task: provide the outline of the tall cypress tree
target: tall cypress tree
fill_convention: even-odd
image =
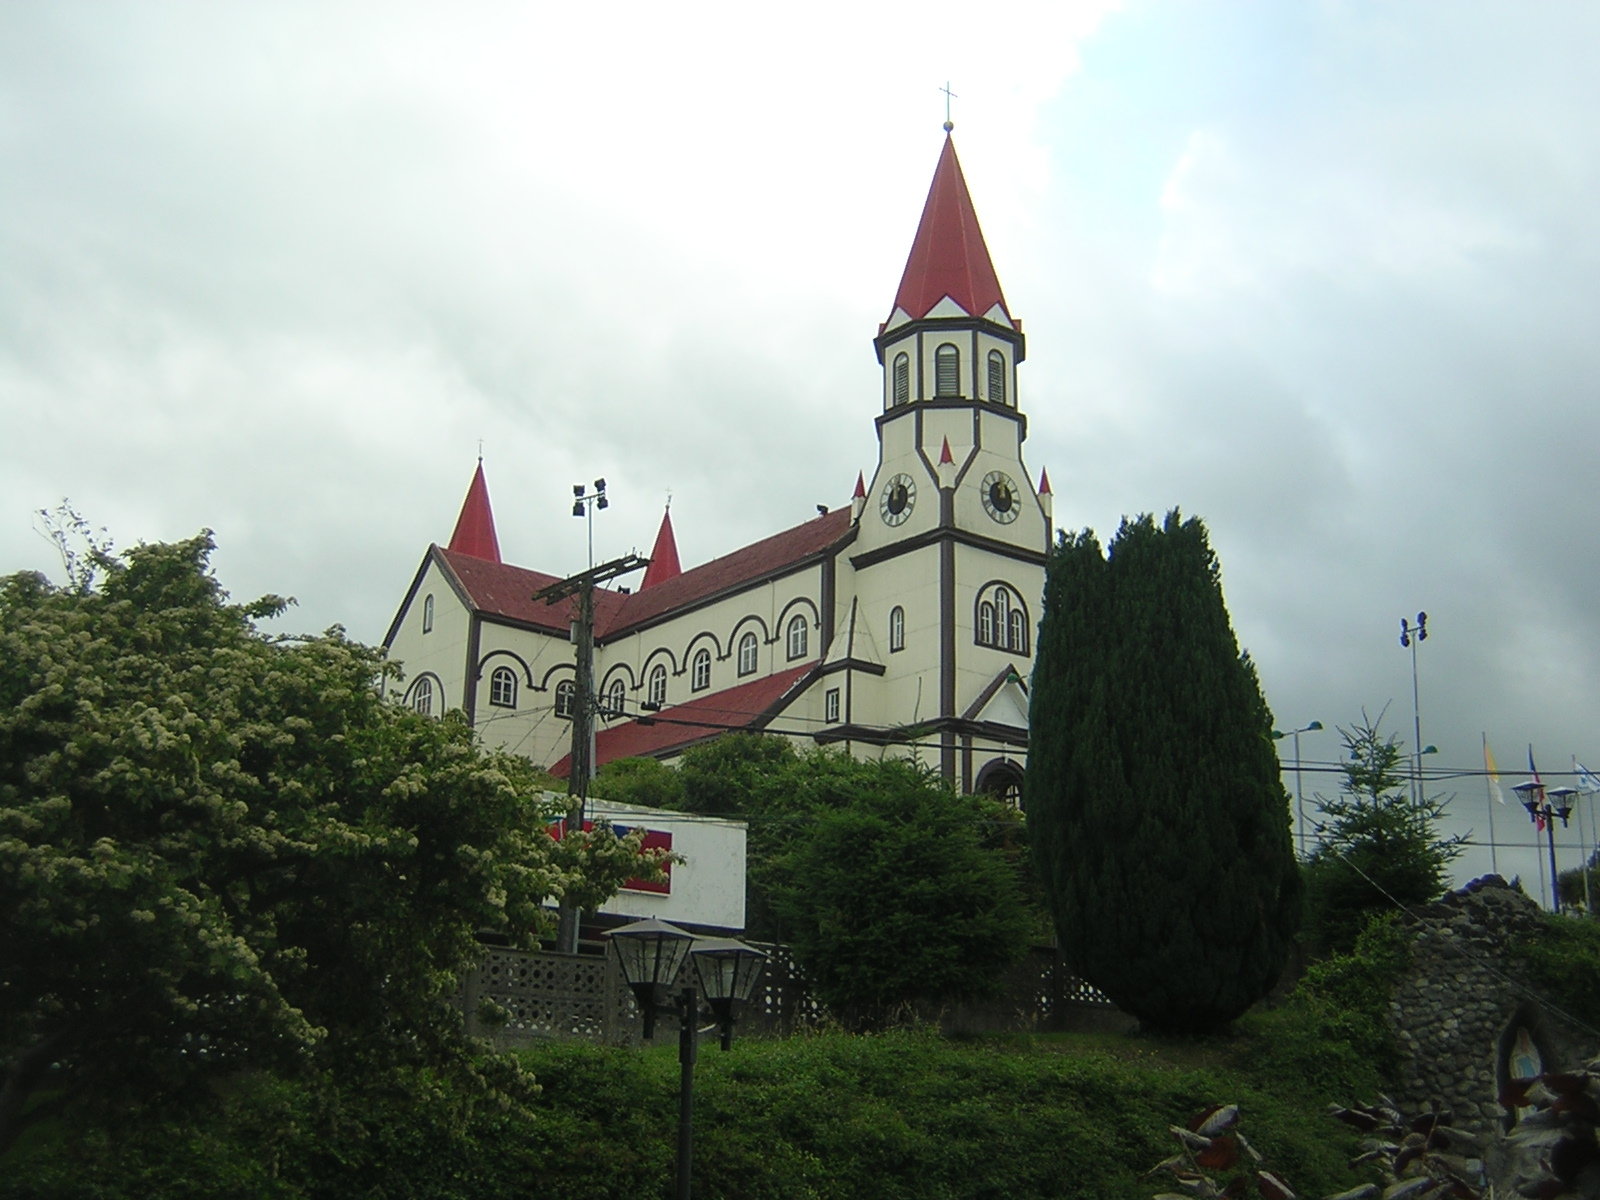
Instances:
[[[1066,959],[1073,969],[1150,1028],[1202,1032],[1228,1023],[1271,989],[1285,965],[1302,913],[1302,884],[1292,851],[1288,802],[1271,736],[1271,717],[1248,655],[1240,653],[1223,601],[1219,565],[1201,521],[1172,511],[1159,528],[1149,516],[1124,521],[1106,554],[1090,531],[1060,541],[1050,560],[1032,691],[1027,795],[1030,838]]]

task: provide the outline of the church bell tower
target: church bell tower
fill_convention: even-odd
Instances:
[[[881,458],[863,497],[851,560],[863,609],[885,615],[888,647],[882,684],[885,714],[914,711],[916,725],[937,728],[942,773],[965,791],[984,786],[983,770],[997,761],[1015,769],[1026,744],[1026,691],[1052,528],[1050,495],[1036,490],[1021,456],[1028,423],[1018,404],[1018,368],[1026,352],[1021,323],[1011,316],[988,251],[952,139],[947,134],[894,303],[873,344],[883,371],[882,409],[876,420]]]

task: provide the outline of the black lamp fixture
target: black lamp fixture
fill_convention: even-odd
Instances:
[[[695,982],[686,982],[675,1003],[666,1002],[669,991],[688,957],[721,1036],[722,1050],[731,1049],[732,1030],[742,1005],[749,999],[768,955],[736,939],[697,937],[659,918],[639,921],[610,932],[622,971],[644,1015],[644,1038],[653,1039],[656,1015],[671,1014],[679,1018],[680,1104],[676,1198],[691,1200],[693,1066],[696,1059],[702,1014]]]
[[[1542,829],[1546,835],[1549,855],[1551,896],[1551,912],[1560,912],[1560,899],[1554,828],[1555,820],[1559,818],[1563,826],[1567,827],[1577,794],[1577,789],[1563,786],[1547,790],[1543,782],[1535,778],[1516,785],[1512,788],[1534,822],[1537,830]]]
[[[695,939],[693,934],[660,919],[649,919],[636,922],[610,933],[625,978],[644,1017],[644,1038],[653,1039],[656,1015],[662,1010],[677,1011],[667,1005],[668,990],[678,975]]]

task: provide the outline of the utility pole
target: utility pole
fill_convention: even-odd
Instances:
[[[569,801],[566,825],[567,833],[582,833],[589,782],[594,775],[593,750],[593,722],[599,708],[593,685],[594,616],[594,585],[647,567],[650,561],[632,552],[548,586],[533,595],[532,600],[552,604],[571,596],[574,600],[571,636],[576,648],[576,679],[571,716],[572,736],[569,760]],[[577,953],[580,911],[562,900],[556,947],[562,952]]]

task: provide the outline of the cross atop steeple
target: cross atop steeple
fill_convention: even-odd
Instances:
[[[958,97],[951,91],[948,79],[945,84],[940,90],[945,96],[946,116],[943,127],[947,134],[953,131],[953,121],[951,117],[951,100]]]

